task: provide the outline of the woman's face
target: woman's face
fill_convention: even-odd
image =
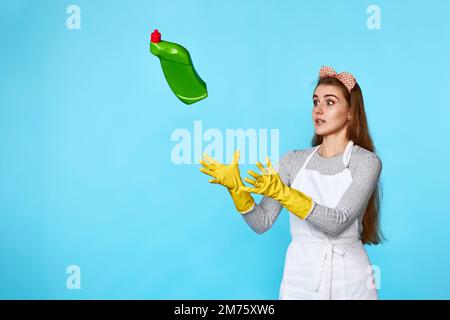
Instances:
[[[340,88],[332,85],[319,85],[315,90],[313,96],[313,107],[312,116],[316,134],[323,136],[329,135],[346,129],[348,122],[351,118],[349,106]]]

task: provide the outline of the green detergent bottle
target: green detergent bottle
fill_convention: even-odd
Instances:
[[[156,28],[151,35],[150,52],[159,58],[160,60],[164,75],[170,87],[174,93],[180,100],[186,104],[192,104],[205,98],[208,96],[206,84],[200,77],[195,70],[188,50],[178,44],[161,40],[161,35]]]

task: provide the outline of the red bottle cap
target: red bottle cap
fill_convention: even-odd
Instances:
[[[161,40],[161,35],[156,28],[153,33],[151,35],[151,42],[156,43],[160,42]]]

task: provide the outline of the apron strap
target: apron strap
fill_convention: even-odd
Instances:
[[[343,163],[345,168],[348,168],[354,143],[352,140],[348,140],[350,141],[348,142],[343,155]],[[319,145],[315,147],[315,148],[307,158],[304,163],[302,167],[302,169],[305,169],[308,164],[313,156],[315,152],[317,152],[321,145]]]
[[[349,167],[349,163],[351,156],[352,151],[354,143],[352,140],[349,140],[349,141],[345,149],[343,156],[343,163],[345,168],[347,168]]]
[[[307,165],[310,161],[315,152],[317,152],[317,151],[320,147],[320,145],[316,146],[315,148],[307,158],[304,163],[301,169],[305,169]]]

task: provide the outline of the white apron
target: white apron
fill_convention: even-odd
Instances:
[[[315,228],[307,221],[301,219],[290,212],[290,229],[292,240],[287,249],[284,269],[279,294],[279,299],[378,299],[371,268],[369,260],[360,238],[358,230],[358,219],[347,229],[337,237],[333,237]],[[343,155],[344,171],[334,175],[325,175],[313,170],[305,169],[314,154],[320,148],[319,144],[308,157],[292,183],[291,187],[301,191],[313,198],[316,203],[332,208],[336,207],[342,197],[352,182],[351,172],[348,168],[354,141],[349,140]]]

